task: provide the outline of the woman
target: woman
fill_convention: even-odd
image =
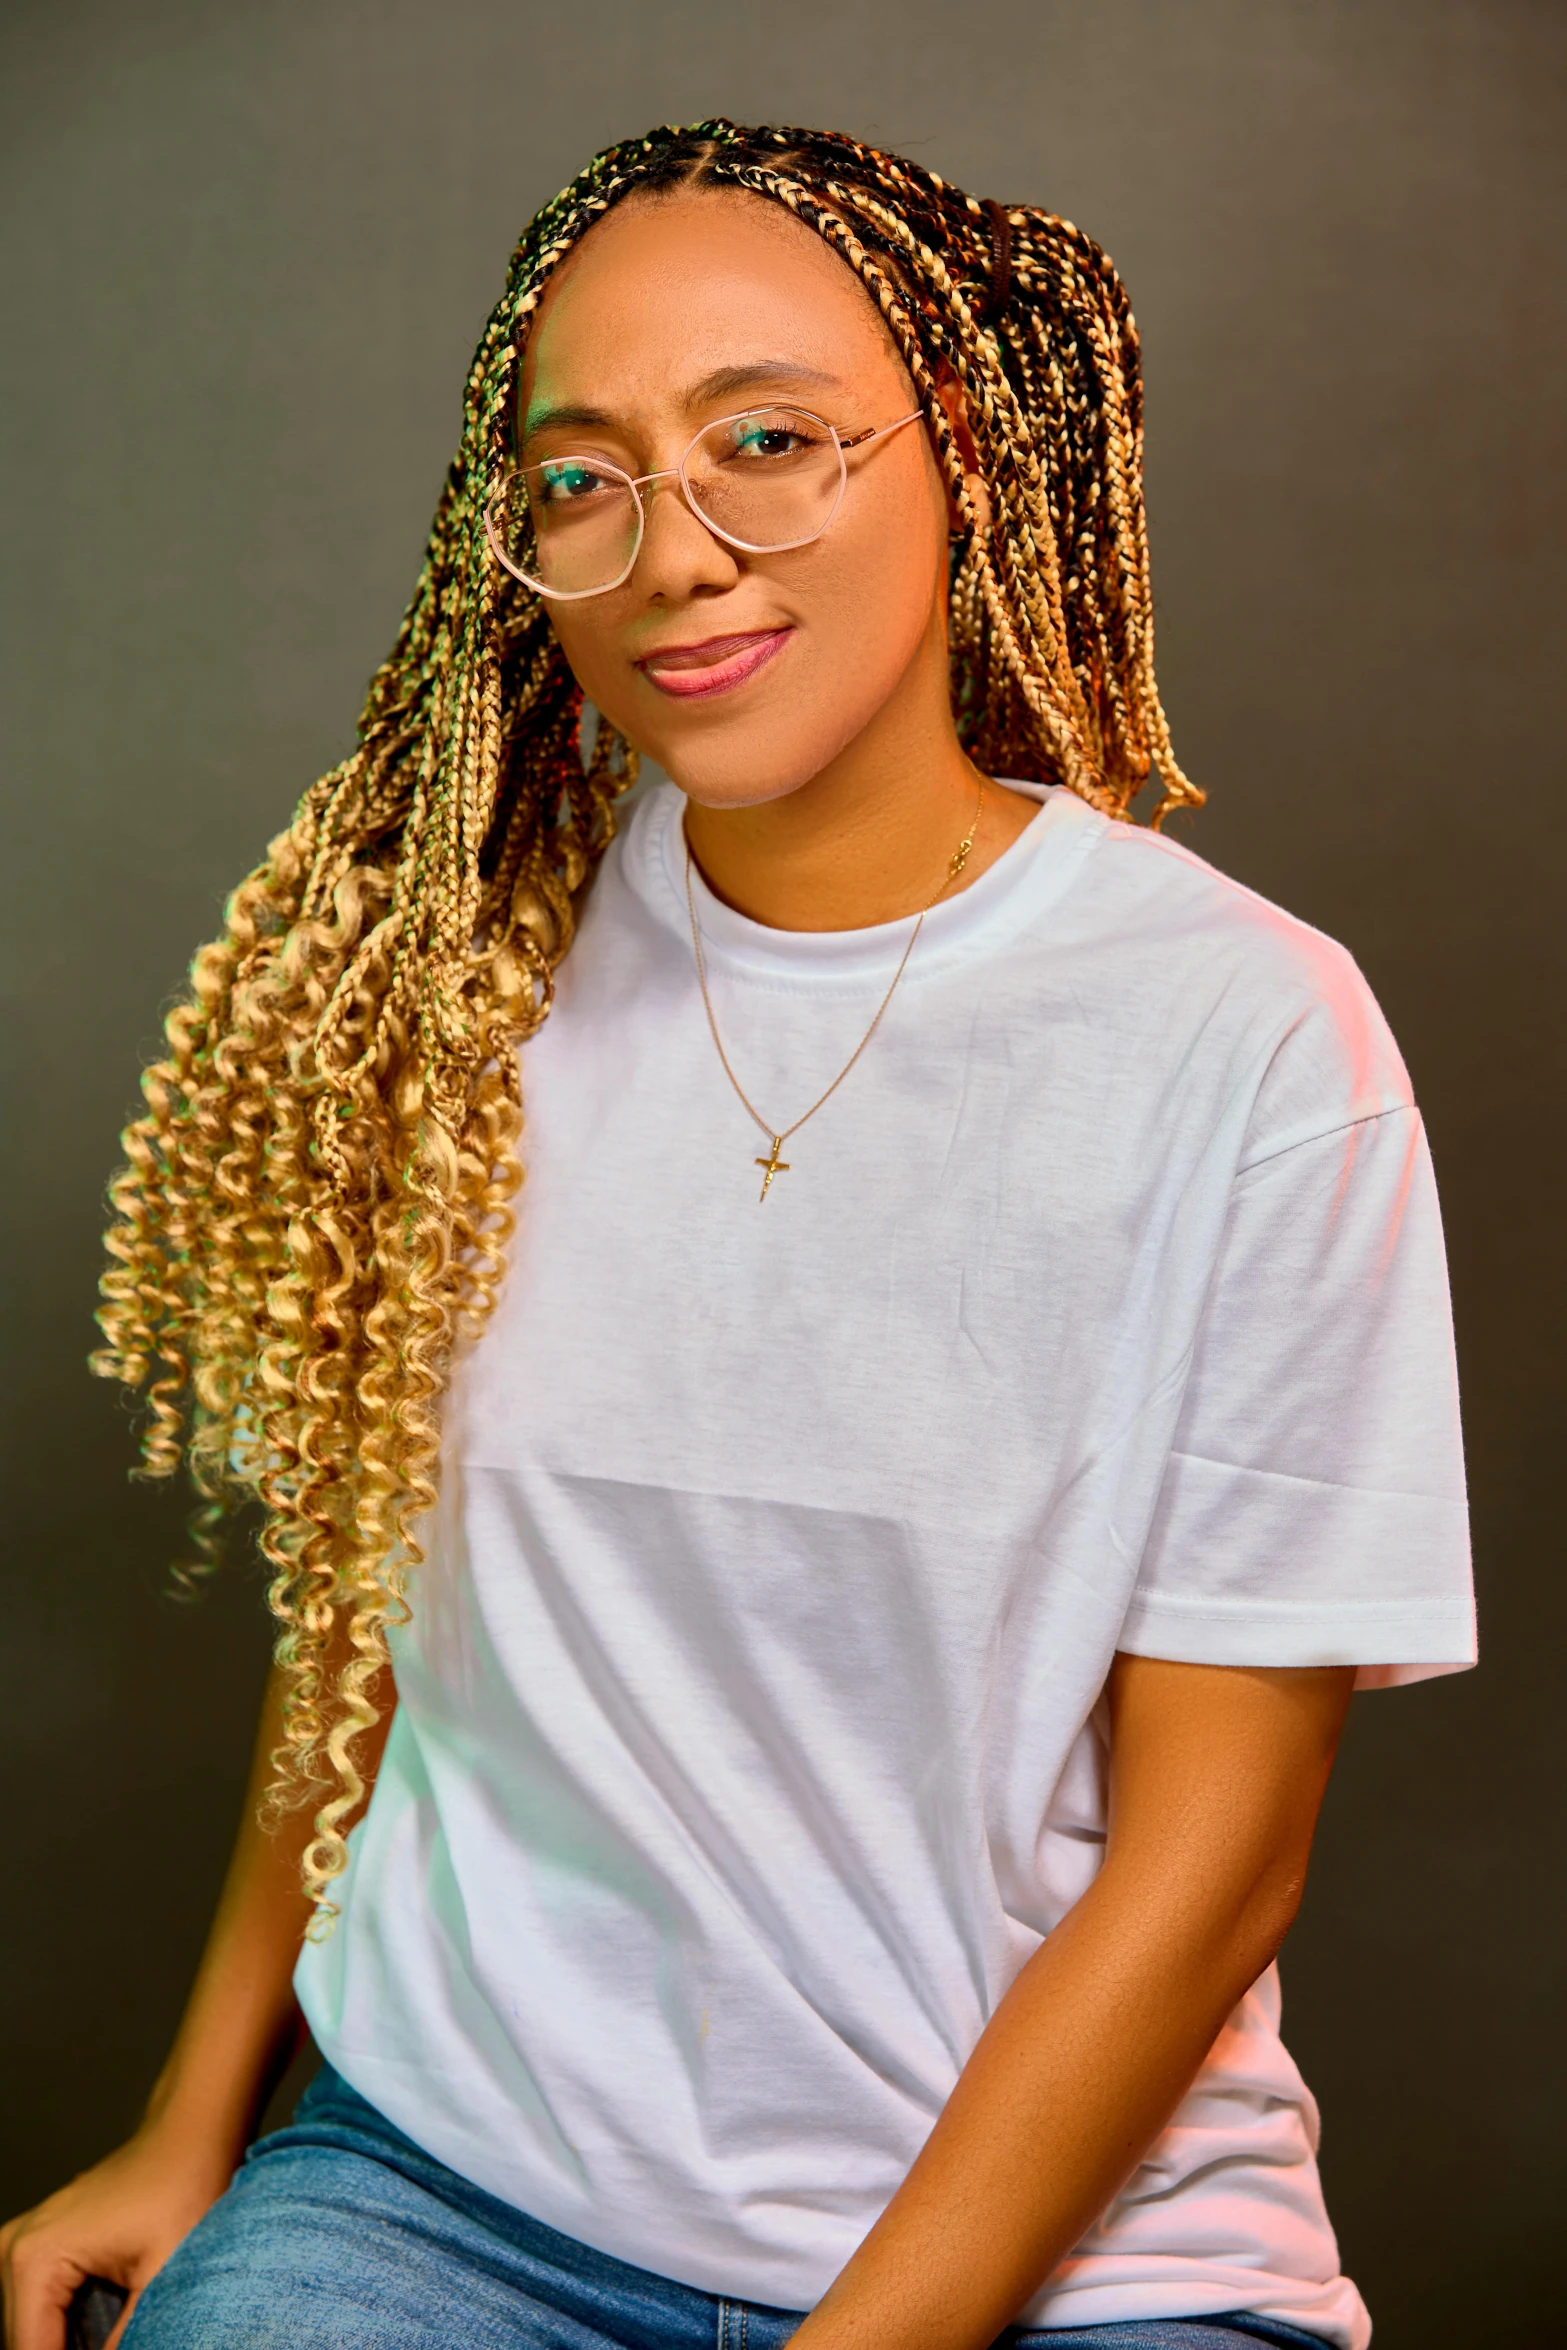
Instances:
[[[1155,772],[1158,815],[1199,801],[1174,760],[1153,677],[1134,327],[1110,263],[1066,222],[971,200],[917,167],[840,138],[711,124],[610,149],[529,228],[469,376],[465,427],[414,601],[348,761],[311,791],[199,959],[118,1187],[102,1368],[147,1388],[152,1468],[189,1461],[213,1522],[234,1494],[260,1494],[281,1634],[250,1806],[189,2012],[136,2138],[6,2233],[13,2350],[55,2350],[84,2277],[129,2289],[125,2346],[743,2343],[979,2350],[1010,2328],[1052,2345],[1365,2344],[1319,2195],[1313,2104],[1279,2039],[1276,1971],[1349,1691],[1457,1668],[1473,1654],[1454,1378],[1438,1220],[1422,1133],[1394,1045],[1348,956],[1125,814]],[[241,2154],[304,2013],[327,2061],[292,2125]],[[672,778],[615,821],[639,752]]]

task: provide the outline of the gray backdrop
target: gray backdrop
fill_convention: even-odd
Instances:
[[[5,1516],[3,2207],[15,2209],[128,2128],[175,2019],[231,1829],[266,1643],[254,1573],[182,1611],[162,1593],[175,1510],[126,1484],[131,1435],[115,1396],[85,1378],[102,1184],[161,1005],[232,883],[350,735],[365,678],[392,637],[457,427],[460,379],[520,223],[609,138],[712,112],[846,127],[912,153],[980,193],[1047,204],[1085,223],[1118,258],[1145,332],[1162,675],[1181,753],[1213,803],[1182,835],[1223,867],[1349,942],[1385,1003],[1426,1105],[1451,1235],[1487,1658],[1481,1674],[1359,1701],[1285,1973],[1291,2039],[1326,2108],[1325,2170],[1346,2258],[1377,2313],[1379,2350],[1441,2350],[1542,2337],[1561,2295],[1545,2248],[1563,2096],[1552,2070],[1562,1917],[1547,1737],[1561,1654],[1559,1513],[1546,1448],[1561,1428],[1559,959],[1564,337],[1559,303],[1565,11],[1546,0],[910,0],[910,4],[426,0],[10,1],[3,63],[6,655],[7,1131],[13,1476]]]

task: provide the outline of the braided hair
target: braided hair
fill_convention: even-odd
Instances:
[[[224,1519],[242,1500],[258,1499],[287,1698],[270,1803],[319,1802],[303,1872],[323,1927],[346,1855],[344,1825],[364,1795],[354,1744],[380,1718],[373,1697],[422,1552],[416,1526],[436,1497],[440,1408],[454,1347],[480,1329],[494,1302],[512,1226],[522,1119],[518,1046],[544,1019],[580,901],[636,769],[635,751],[603,720],[584,754],[581,697],[539,599],[491,558],[484,511],[510,460],[521,353],[550,276],[592,225],[628,195],[729,187],[781,204],[839,254],[877,305],[914,386],[957,511],[950,608],[951,690],[960,739],[986,772],[1062,784],[1116,818],[1156,771],[1159,818],[1203,798],[1176,766],[1154,677],[1137,337],[1124,290],[1104,252],[1072,224],[1035,209],[982,204],[915,164],[839,135],[711,121],[618,144],[598,156],[527,227],[467,377],[462,434],[400,635],[372,683],[352,754],[319,781],[227,905],[223,937],[198,953],[113,1182],[97,1370],[145,1393],[144,1471],[167,1477],[184,1461],[197,1492],[195,1577],[217,1561]],[[972,446],[961,446],[941,396],[957,378]],[[349,1661],[328,1663],[341,1628]]]

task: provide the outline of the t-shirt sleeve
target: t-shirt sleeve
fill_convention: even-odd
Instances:
[[[1257,1666],[1358,1665],[1357,1687],[1389,1686],[1459,1669],[1475,1661],[1474,1617],[1451,1314],[1435,1184],[1422,1121],[1407,1101],[1270,1150],[1237,1176],[1174,1440],[1120,1647],[1135,1654],[1181,1661]]]

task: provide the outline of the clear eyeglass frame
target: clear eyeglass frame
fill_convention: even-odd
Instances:
[[[508,554],[495,527],[495,509],[507,485],[495,491],[485,509],[484,528],[491,552],[504,569],[532,591],[553,601],[575,601],[614,591],[629,578],[641,553],[648,513],[642,489],[660,480],[678,479],[686,507],[712,536],[746,553],[766,554],[782,552],[814,543],[829,528],[842,503],[847,485],[846,453],[881,440],[923,418],[923,411],[915,410],[885,426],[845,435],[829,420],[801,407],[770,404],[712,420],[693,435],[678,466],[633,477],[607,460],[568,453],[543,461],[552,465],[585,462],[625,484],[635,503],[637,522],[630,553],[621,571],[612,579],[590,589],[555,589],[521,568]],[[692,489],[687,467],[706,435],[757,416],[799,416],[829,434],[837,457],[838,481],[831,503],[819,526],[802,536],[764,544],[738,538],[703,512]],[[534,468],[512,468],[509,478]]]

